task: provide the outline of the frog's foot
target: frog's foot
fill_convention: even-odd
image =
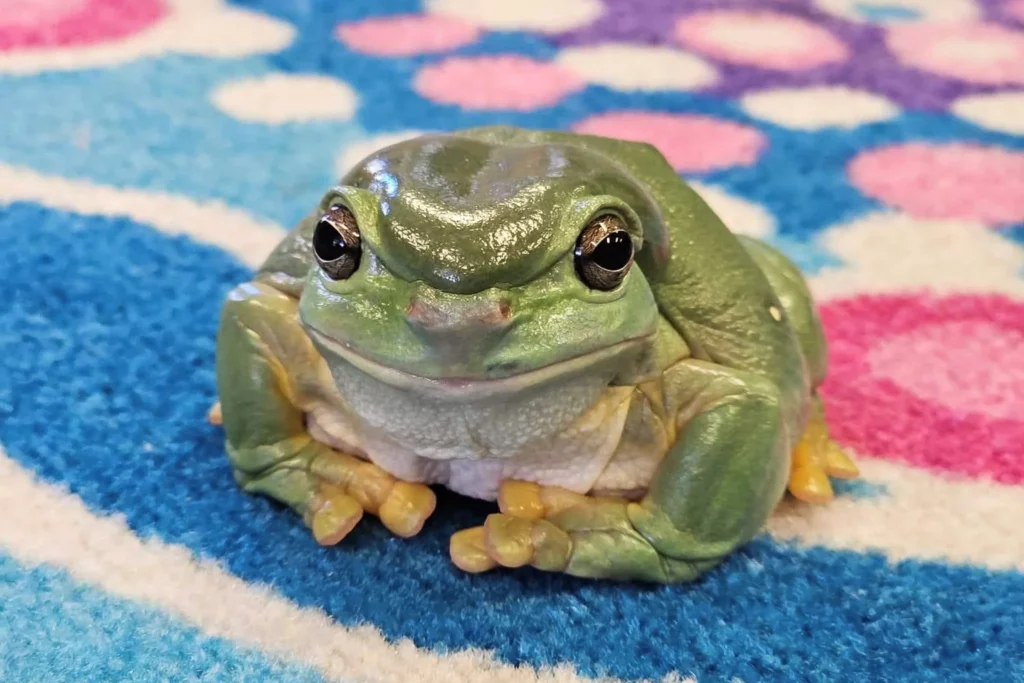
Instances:
[[[793,496],[805,502],[816,503],[828,502],[834,498],[834,492],[829,478],[852,479],[859,476],[859,470],[854,462],[828,434],[823,422],[815,420],[809,424],[803,437],[794,450],[792,456],[792,464],[789,477],[788,489]]]
[[[567,553],[568,536],[549,523],[533,524],[551,516],[578,506],[591,506],[600,500],[559,487],[541,486],[532,482],[506,479],[499,487],[498,502],[501,514],[490,515],[485,525],[462,530],[451,536],[450,554],[454,564],[465,571],[477,574],[499,566],[516,567],[534,563],[535,558],[543,565],[549,554],[554,561],[551,569],[557,569],[563,549]],[[541,557],[534,558],[533,554],[538,546],[549,552],[541,553]],[[536,528],[539,538],[532,538]]]
[[[263,475],[251,477],[239,472],[235,476],[246,491],[264,494],[287,503],[300,512],[320,545],[335,545],[350,533],[366,512],[377,516],[387,529],[399,537],[407,538],[418,534],[437,505],[433,490],[423,484],[406,482],[397,479],[374,464],[318,444],[306,447],[314,451],[311,457],[295,457]]]
[[[418,534],[436,506],[436,499],[432,490],[424,484],[399,480],[376,465],[347,454],[328,449],[325,453],[311,462],[310,474],[317,479],[320,490],[329,494],[322,499],[329,502],[336,493],[341,493],[349,497],[364,511],[377,516],[390,531],[399,537],[408,538]],[[325,534],[324,538],[335,543],[341,539],[333,540],[332,525],[328,520],[345,518],[328,505],[314,510],[309,524],[318,540],[322,537],[317,532],[318,522]]]
[[[499,567],[513,568],[525,566],[590,578],[633,579],[660,582],[691,580],[719,561],[718,556],[686,561],[663,557],[634,526],[630,517],[642,506],[622,498],[586,496],[557,487],[547,487],[523,481],[505,481],[499,489],[500,512],[488,516],[484,525],[459,531],[450,538],[450,553],[453,563],[465,572],[480,573]]]

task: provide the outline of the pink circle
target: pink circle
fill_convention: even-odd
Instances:
[[[766,139],[759,131],[733,122],[697,115],[660,113],[636,111],[623,111],[595,115],[576,124],[573,128],[576,132],[614,138],[646,142],[656,146],[675,169],[684,172],[702,172],[733,166],[747,166],[755,163],[766,144]]]
[[[478,39],[482,32],[475,26],[457,19],[431,15],[419,15],[409,14],[367,19],[359,22],[342,24],[337,27],[337,37],[351,49],[363,53],[382,56],[397,57],[444,51],[471,43]]]
[[[72,0],[66,3],[55,0],[15,0],[10,8],[6,0],[0,18],[0,52],[22,48],[54,47],[107,42],[136,33],[158,21],[167,13],[162,0]]]
[[[466,109],[525,111],[555,104],[571,93],[583,88],[585,84],[572,73],[553,64],[516,55],[490,55],[475,57],[453,57],[425,66],[416,76],[414,84],[416,91],[426,98],[438,103],[458,105]]]
[[[1007,483],[1024,483],[1024,309],[1024,303],[993,295],[964,295],[940,298],[927,295],[859,296],[822,305],[821,313],[829,344],[830,372],[822,390],[832,431],[837,439],[863,453],[945,471],[995,479]]]
[[[0,16],[0,30],[18,28],[45,27],[58,22],[63,18],[80,13],[86,0],[4,0],[4,12]]]
[[[924,71],[969,82],[983,84],[1024,84],[1024,32],[993,24],[975,23],[895,24],[888,29],[887,42],[891,51],[904,63]]]
[[[865,151],[852,160],[847,169],[851,182],[866,194],[924,219],[958,218],[993,223],[1012,223],[1024,220],[1024,152],[960,143],[939,144],[908,143]]]
[[[1024,0],[1014,0],[1006,6],[1006,10],[1010,16],[1020,22],[1024,23]]]
[[[800,71],[847,60],[849,53],[844,43],[820,26],[795,16],[769,11],[722,10],[700,12],[681,18],[675,26],[676,39],[701,53],[730,62],[785,71]]]
[[[1024,334],[984,322],[970,322],[956,321],[920,326],[908,332],[883,340],[870,351],[868,361],[873,373],[881,379],[888,379],[921,399],[939,404],[959,413],[978,413],[997,419],[1009,419],[1015,416],[1024,416]]]

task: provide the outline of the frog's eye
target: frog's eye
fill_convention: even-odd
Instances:
[[[612,214],[605,214],[592,220],[581,233],[577,241],[575,251],[575,263],[578,276],[589,288],[605,291],[613,290],[623,281],[633,261],[634,252],[633,243],[622,219]]]
[[[312,246],[315,257],[320,267],[328,277],[334,280],[348,279],[359,267],[361,253],[361,239],[355,217],[350,210],[342,206],[332,206],[319,220],[315,228],[312,239]]]

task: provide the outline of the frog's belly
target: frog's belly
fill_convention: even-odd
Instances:
[[[448,448],[431,447],[426,455],[413,444],[381,429],[370,427],[356,415],[334,404],[315,404],[307,413],[307,426],[313,437],[338,449],[364,457],[400,479],[444,486],[463,495],[494,501],[501,481],[509,479],[520,479],[550,486],[558,486],[581,493],[636,496],[646,491],[651,478],[667,447],[667,439],[660,421],[653,417],[641,394],[630,387],[615,387],[609,389],[588,409],[555,435],[541,435],[504,451],[488,449],[485,457],[472,457],[479,452],[471,429],[467,429],[464,440],[456,435]]]

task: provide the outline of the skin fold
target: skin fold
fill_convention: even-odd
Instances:
[[[217,346],[218,407],[236,479],[245,490],[279,499],[301,514],[320,544],[338,543],[368,511],[400,537],[417,534],[435,507],[431,483],[498,503],[500,511],[451,537],[451,559],[466,572],[527,565],[592,578],[676,582],[694,579],[756,535],[786,491],[813,503],[832,498],[829,477],[856,477],[856,467],[829,438],[818,389],[828,369],[823,331],[805,282],[793,264],[767,244],[734,235],[650,145],[567,133],[491,127],[417,138],[382,149],[358,164],[280,244],[251,280],[231,291],[224,306]],[[342,206],[359,226],[358,268],[338,279],[319,265],[311,243],[319,220]],[[597,288],[581,274],[583,236],[610,225],[636,255],[611,288]]]

